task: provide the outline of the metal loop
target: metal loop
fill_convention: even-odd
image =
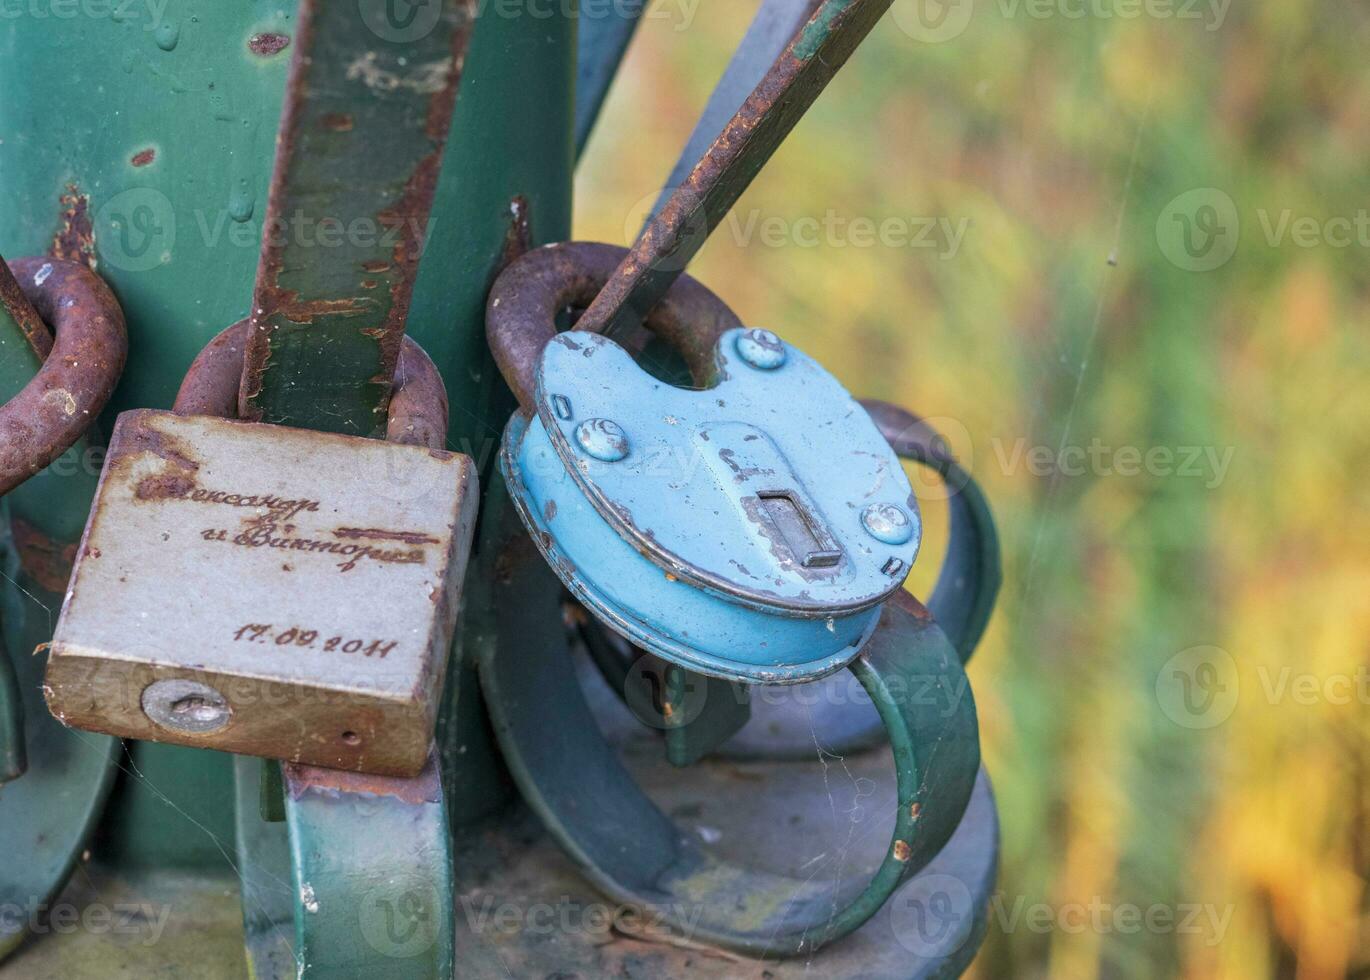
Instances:
[[[595,299],[628,253],[625,248],[597,243],[572,242],[549,245],[527,253],[504,270],[495,283],[487,304],[487,339],[501,372],[525,411],[533,410],[538,364],[544,347],[557,334],[556,317],[569,308],[585,308]],[[711,387],[715,368],[714,351],[718,340],[725,331],[742,325],[738,317],[718,297],[695,279],[683,275],[650,313],[645,325],[681,354],[697,387]]]
[[[0,407],[0,495],[7,493],[54,461],[85,433],[108,401],[122,373],[128,351],[124,316],[112,292],[96,274],[81,263],[59,259],[29,258],[8,263],[27,299],[55,333],[55,342],[41,369],[21,392]]]
[[[388,415],[387,441],[438,449],[445,449],[448,418],[448,401],[443,380],[426,352],[407,335],[401,348]],[[232,419],[238,416],[239,394],[250,321],[242,320],[225,329],[201,350],[187,371],[174,403],[174,411],[183,415],[206,415]]]

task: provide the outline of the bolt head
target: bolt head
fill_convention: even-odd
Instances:
[[[605,462],[617,462],[627,457],[629,453],[629,442],[625,432],[617,423],[610,419],[594,418],[581,423],[575,430],[575,438],[582,450],[592,458]]]
[[[772,331],[759,328],[754,328],[745,331],[736,338],[735,345],[738,354],[746,363],[759,370],[773,370],[783,365],[788,357],[784,342]]]
[[[908,514],[897,505],[888,503],[877,503],[869,506],[862,512],[861,519],[864,529],[873,537],[880,542],[891,545],[904,545],[912,539],[914,532],[914,523]]]
[[[197,682],[180,679],[166,679],[153,682],[144,689],[141,696],[141,706],[145,715],[160,727],[188,734],[203,735],[215,732],[225,727],[232,718],[232,709],[222,694],[210,686]]]

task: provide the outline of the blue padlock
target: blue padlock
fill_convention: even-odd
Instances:
[[[491,344],[522,405],[505,432],[499,464],[521,518],[549,563],[575,596],[630,641],[680,666],[712,676],[753,683],[800,683],[837,670],[854,659],[877,625],[881,605],[900,589],[917,554],[922,531],[918,507],[901,463],[861,405],[820,364],[767,330],[741,328],[720,302],[696,283],[691,309],[660,309],[647,324],[673,343],[690,367],[696,389],[679,388],[650,376],[621,345],[606,337],[574,330],[556,335],[552,320],[559,308],[587,301],[567,262],[548,254],[549,282],[531,283],[492,315]]]

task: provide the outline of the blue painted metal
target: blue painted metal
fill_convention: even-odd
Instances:
[[[899,589],[916,555],[920,539],[917,503],[899,461],[860,405],[816,362],[789,345],[774,367],[754,369],[737,350],[752,334],[738,328],[722,334],[715,352],[714,385],[703,391],[677,388],[648,376],[619,345],[601,336],[576,332],[558,335],[543,352],[532,420],[517,415],[506,432],[501,464],[524,522],[566,585],[619,632],[668,661],[715,677],[764,683],[795,683],[834,671],[853,659],[879,619],[879,604]],[[592,419],[611,419],[624,433],[628,448],[624,459],[605,463],[585,451],[576,435]],[[861,514],[871,503],[897,506],[909,516],[911,533],[904,542],[884,544],[865,530]]]

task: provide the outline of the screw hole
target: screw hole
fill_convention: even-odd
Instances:
[[[343,742],[351,746],[355,746],[361,744],[361,738],[356,732],[348,730],[342,733],[340,737]]]

